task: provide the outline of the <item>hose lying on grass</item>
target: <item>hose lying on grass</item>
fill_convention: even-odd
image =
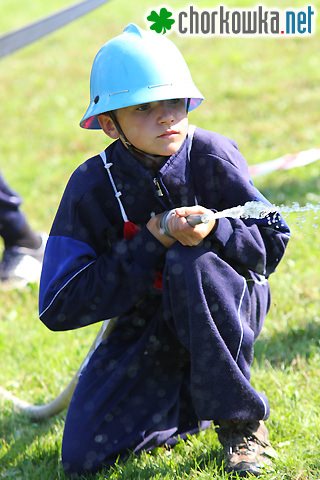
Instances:
[[[31,404],[13,395],[7,390],[0,386],[0,398],[5,400],[11,402],[15,411],[24,415],[35,421],[39,421],[47,419],[59,413],[68,407],[82,370],[87,364],[91,356],[99,344],[108,337],[115,325],[116,318],[112,318],[112,319],[104,321],[96,337],[79,369],[67,386],[56,398],[47,404],[39,405]]]

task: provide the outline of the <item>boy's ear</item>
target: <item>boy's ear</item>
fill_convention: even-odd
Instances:
[[[106,134],[108,136],[113,139],[117,139],[119,138],[119,134],[111,118],[108,114],[103,113],[103,114],[98,115],[98,121],[102,129]]]

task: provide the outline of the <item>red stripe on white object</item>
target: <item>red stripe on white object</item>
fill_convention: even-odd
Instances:
[[[320,148],[314,148],[308,150],[302,151],[295,154],[287,154],[274,160],[269,161],[249,166],[249,171],[252,176],[257,176],[262,175],[273,172],[279,170],[287,170],[292,168],[304,166],[314,162],[320,159]]]

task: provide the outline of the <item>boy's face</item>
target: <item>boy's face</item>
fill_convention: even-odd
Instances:
[[[178,151],[186,137],[188,129],[188,122],[185,99],[174,99],[170,100],[158,101],[124,108],[116,110],[116,117],[123,131],[129,142],[137,148],[149,154],[165,156],[170,156]],[[119,133],[108,115],[99,116],[100,124],[104,131],[112,138],[119,138]],[[113,125],[113,129],[111,128],[110,121]]]

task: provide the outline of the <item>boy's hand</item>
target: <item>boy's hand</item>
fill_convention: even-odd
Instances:
[[[167,248],[171,247],[176,241],[176,239],[168,236],[162,233],[161,232],[160,225],[160,221],[163,215],[164,214],[159,214],[154,216],[150,219],[146,225],[147,228],[158,241]]]
[[[182,207],[175,209],[175,215],[170,216],[168,220],[168,227],[171,235],[184,246],[196,246],[211,232],[215,225],[216,220],[210,220],[207,224],[202,223],[193,227],[189,225],[186,219],[187,215],[200,215],[208,212],[208,209],[198,205],[197,206],[187,207]]]
[[[216,221],[212,220],[205,224],[200,224],[193,227],[189,225],[185,217],[192,214],[200,215],[209,211],[201,206],[195,206],[191,207],[182,207],[175,209],[175,214],[170,216],[168,220],[168,227],[172,238],[160,232],[160,221],[163,214],[157,215],[150,219],[146,226],[152,234],[167,248],[171,247],[175,241],[179,241],[183,246],[196,246],[209,234],[215,225]]]

